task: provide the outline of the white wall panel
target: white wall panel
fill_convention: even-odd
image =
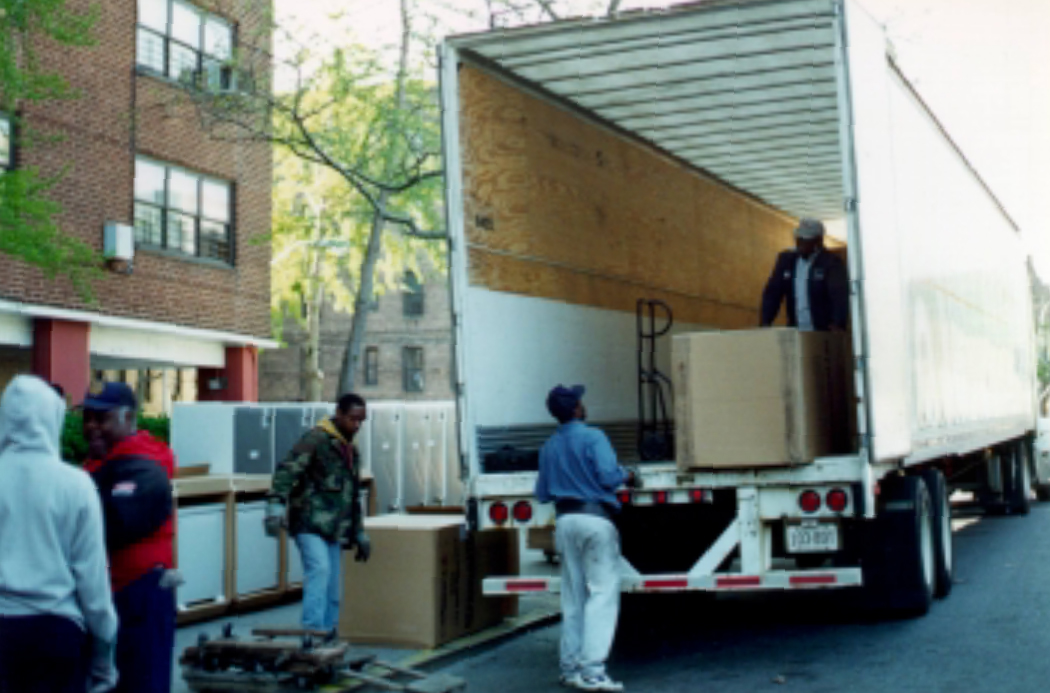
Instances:
[[[896,179],[896,219],[906,280],[908,349],[911,359],[912,434],[916,451],[997,427],[1029,428],[1034,424],[1031,308],[1023,245],[1017,232],[904,82],[894,71],[890,81]]]
[[[497,292],[471,286],[467,297],[471,325],[467,332],[472,359],[467,365],[467,384],[475,426],[529,425],[553,423],[545,404],[547,393],[556,384],[583,384],[588,388],[585,403],[592,421],[623,421],[637,418],[637,325],[635,314]],[[669,376],[671,339],[669,334],[658,341],[658,367]],[[695,325],[676,325],[671,334],[702,329]]]
[[[846,19],[856,181],[857,212],[861,249],[866,318],[868,370],[868,408],[872,439],[872,454],[875,459],[903,458],[911,452],[911,411],[909,373],[908,332],[901,261],[900,232],[896,225],[892,126],[890,120],[888,72],[885,38],[881,28],[856,2],[846,2]]]
[[[855,3],[847,2],[850,77],[857,172],[858,219],[862,254],[868,345],[869,405],[875,459],[920,458],[932,451],[968,450],[968,441],[986,440],[998,430],[1009,436],[1034,425],[1031,307],[1021,236],[1000,206],[887,57],[882,29]]]

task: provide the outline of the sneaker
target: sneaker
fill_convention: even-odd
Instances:
[[[605,674],[594,676],[580,676],[574,686],[579,690],[590,691],[620,692],[624,690],[624,685],[611,679]]]
[[[561,673],[559,680],[560,685],[568,687],[577,687],[581,679],[581,675],[577,672],[570,673]]]

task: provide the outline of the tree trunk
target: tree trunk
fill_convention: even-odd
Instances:
[[[366,331],[370,305],[374,290],[374,272],[382,251],[382,236],[385,223],[384,217],[387,198],[385,193],[380,195],[377,208],[374,213],[368,246],[362,263],[358,291],[354,303],[353,316],[345,354],[339,378],[339,390],[337,396],[354,391],[359,358]]]
[[[385,218],[389,197],[386,192],[382,192],[376,202],[368,246],[362,263],[350,332],[339,378],[339,390],[337,396],[354,391],[360,354],[367,328],[368,316],[374,289],[374,272],[382,251],[382,236],[386,225]],[[405,83],[407,75],[411,32],[409,0],[400,0],[400,8],[402,27],[398,70],[396,79],[398,109],[404,109],[406,100]]]
[[[315,285],[311,296],[308,308],[309,338],[307,376],[308,385],[305,399],[309,402],[318,402],[323,401],[323,391],[324,377],[321,365],[321,315],[325,298],[325,291],[323,283],[315,273],[313,281]],[[317,261],[317,270],[319,271],[320,261]]]
[[[325,295],[324,286],[320,274],[325,250],[318,246],[323,236],[321,215],[317,214],[309,248],[309,266],[305,291],[307,319],[307,339],[303,362],[301,382],[301,396],[304,401],[311,402],[321,401],[323,396],[323,375],[321,369],[321,360],[320,329],[321,313]]]

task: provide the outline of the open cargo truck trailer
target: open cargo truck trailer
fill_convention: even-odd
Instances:
[[[461,448],[469,490],[468,521],[479,530],[548,525],[554,510],[533,499],[535,472],[497,469],[498,460],[530,459],[556,427],[545,408],[545,393],[556,383],[584,383],[590,422],[608,432],[623,461],[637,460],[639,419],[652,419],[651,402],[640,413],[639,376],[654,386],[639,352],[655,347],[655,366],[668,373],[671,339],[639,337],[663,329],[635,313],[662,301],[675,314],[673,333],[756,328],[761,293],[777,253],[793,245],[792,230],[803,215],[845,228],[850,291],[854,443],[847,452],[780,468],[680,469],[667,445],[664,459],[640,463],[643,489],[621,491],[622,589],[626,592],[810,589],[866,585],[886,608],[921,614],[951,589],[952,553],[949,494],[970,489],[988,509],[1026,513],[1033,471],[1031,440],[1035,426],[1034,341],[1025,254],[1016,224],[902,73],[879,25],[853,0],[786,0],[774,2],[711,2],[602,20],[582,20],[450,38],[441,49],[441,83]],[[559,589],[557,578],[488,577],[484,589],[491,594]]]

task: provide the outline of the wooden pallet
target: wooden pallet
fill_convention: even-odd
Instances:
[[[261,628],[253,631],[254,640],[234,638],[231,625],[226,625],[220,638],[212,640],[202,636],[197,645],[186,648],[180,659],[186,684],[197,693],[290,693],[324,687],[327,693],[342,693],[380,689],[408,693],[454,693],[465,690],[466,686],[462,680],[442,674],[432,675],[377,660],[376,656],[351,652],[348,644],[337,640],[335,633],[277,628]]]

